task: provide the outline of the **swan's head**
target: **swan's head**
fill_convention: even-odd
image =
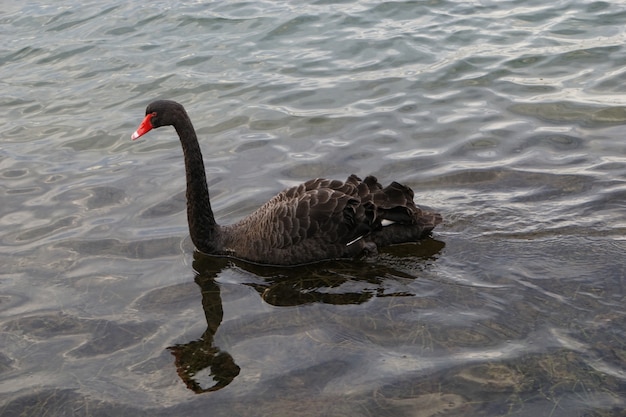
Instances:
[[[142,136],[151,130],[162,126],[173,125],[182,116],[187,117],[186,113],[182,105],[174,101],[166,100],[158,100],[149,104],[146,109],[146,115],[137,130],[132,134],[131,139],[135,140]]]

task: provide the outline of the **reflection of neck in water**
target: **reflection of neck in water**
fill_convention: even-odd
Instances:
[[[169,349],[175,357],[175,362],[178,374],[185,383],[187,387],[196,393],[215,391],[227,386],[239,374],[240,369],[234,362],[232,356],[213,345],[214,336],[223,318],[223,310],[219,286],[214,279],[216,274],[209,276],[200,273],[196,278],[196,283],[200,286],[202,294],[202,302],[208,327],[200,339],[185,344],[181,344],[170,347]],[[204,389],[198,379],[198,373],[206,368],[210,369],[210,376],[216,384]]]
[[[197,274],[195,281],[201,289],[203,307],[207,324],[207,328],[201,338],[184,344],[179,344],[168,348],[174,356],[177,372],[188,388],[197,393],[216,391],[229,385],[241,372],[231,355],[214,346],[214,337],[223,319],[223,310],[219,284],[215,280],[220,272],[227,268],[234,268],[250,279],[240,283],[254,288],[266,303],[276,306],[293,306],[314,303],[344,305],[364,303],[374,297],[414,295],[409,293],[389,291],[386,284],[395,277],[415,279],[425,260],[433,259],[444,248],[444,243],[433,239],[428,239],[417,245],[403,245],[391,250],[391,261],[376,263],[345,261],[332,261],[296,267],[273,267],[258,265],[232,259],[206,255],[195,251],[193,267]],[[403,261],[404,268],[394,264],[394,260]],[[408,264],[418,269],[405,268]],[[199,380],[207,380],[206,384]]]

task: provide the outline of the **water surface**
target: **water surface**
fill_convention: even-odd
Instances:
[[[0,83],[3,93],[0,99],[0,264],[0,414],[8,416],[186,416],[279,415],[304,416],[620,416],[626,406],[625,289],[626,263],[626,145],[622,136],[626,119],[626,6],[602,1],[512,1],[282,2],[150,3],[88,2],[47,5],[39,2],[7,2],[0,12]],[[396,180],[414,188],[417,202],[438,209],[446,220],[427,241],[386,249],[375,261],[349,261],[286,269],[255,266],[196,254],[188,238],[185,212],[183,160],[173,129],[163,128],[136,142],[129,141],[149,102],[160,97],[183,102],[196,126],[204,154],[213,206],[220,223],[234,223],[282,189],[310,178],[375,174],[383,184]]]

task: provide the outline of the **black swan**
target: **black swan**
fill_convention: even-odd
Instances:
[[[183,150],[186,173],[187,216],[191,238],[196,248],[203,253],[230,256],[257,263],[280,265],[296,265],[331,259],[375,255],[378,247],[400,243],[413,242],[425,237],[442,221],[442,215],[417,208],[413,200],[414,194],[410,188],[395,182],[383,188],[374,176],[367,176],[364,181],[353,174],[344,182],[338,180],[314,179],[281,192],[247,217],[233,225],[221,226],[216,223],[210,204],[203,159],[195,131],[183,106],[175,101],[159,100],[148,105],[145,118],[132,136],[133,140],[158,127],[172,125],[178,134]]]

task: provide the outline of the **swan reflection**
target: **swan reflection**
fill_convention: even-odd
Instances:
[[[221,350],[214,342],[214,337],[223,319],[223,310],[219,283],[215,280],[225,268],[236,268],[244,278],[242,284],[254,288],[266,303],[276,306],[294,306],[315,303],[340,305],[361,304],[375,297],[414,295],[405,291],[392,291],[384,283],[394,278],[415,279],[420,270],[444,248],[445,244],[434,239],[428,239],[418,244],[392,247],[385,251],[386,258],[379,262],[331,261],[296,267],[272,267],[252,264],[229,258],[217,257],[194,252],[193,268],[196,272],[195,282],[200,288],[207,327],[200,338],[184,344],[178,344],[168,348],[174,356],[177,373],[189,389],[197,393],[216,391],[230,384],[241,370],[230,354]]]

